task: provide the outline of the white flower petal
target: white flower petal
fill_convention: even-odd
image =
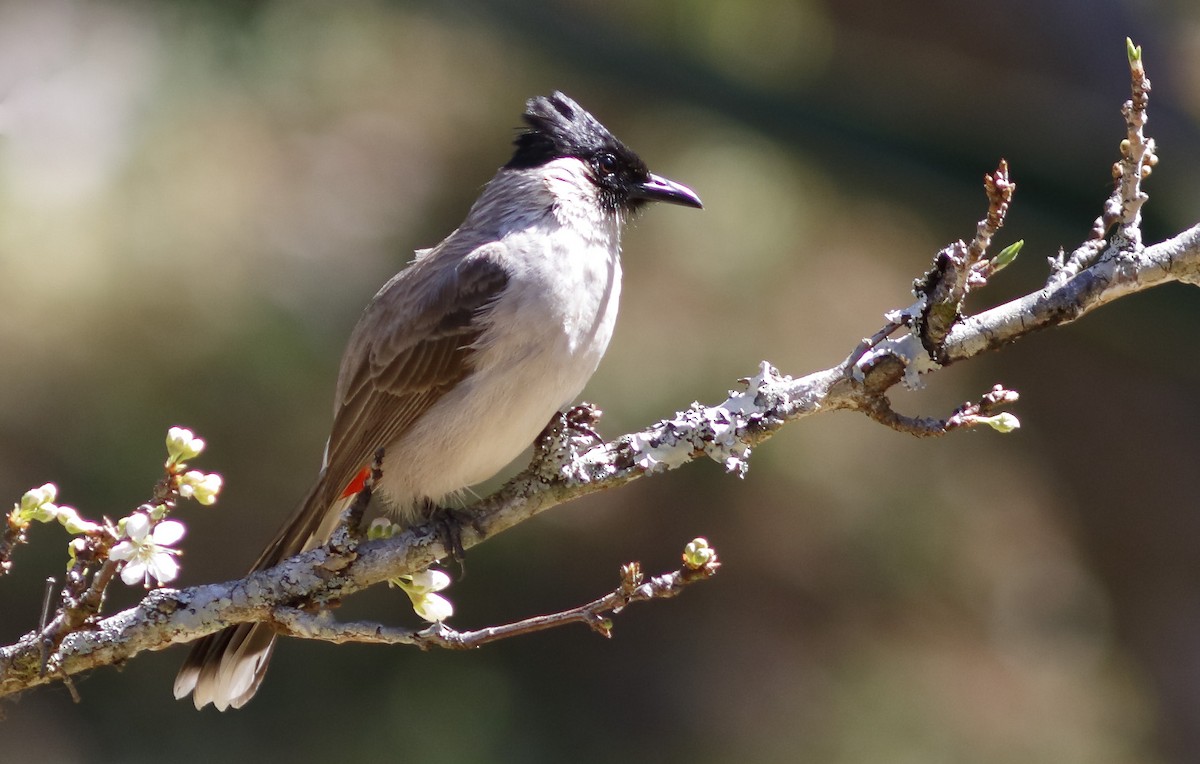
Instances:
[[[447,588],[451,585],[451,580],[448,574],[443,571],[437,570],[428,571],[430,578],[428,586],[430,591],[439,591]]]
[[[127,585],[132,586],[144,582],[146,568],[144,563],[139,560],[128,562],[121,572],[122,581]]]
[[[414,600],[414,609],[418,616],[427,621],[434,622],[444,621],[453,615],[453,606],[451,602],[442,596],[430,593],[418,600]]]
[[[169,546],[174,544],[180,540],[184,535],[186,531],[186,527],[180,522],[175,520],[165,520],[156,526],[152,534],[152,540],[154,544],[161,546]]]
[[[411,575],[408,587],[413,593],[420,595],[425,593],[439,591],[447,588],[451,582],[449,577],[444,571],[427,569]]]
[[[118,543],[109,551],[109,558],[117,560],[128,560],[132,558],[136,552],[137,547],[131,542],[126,540]]]
[[[134,542],[139,543],[143,542],[150,530],[150,520],[148,516],[139,512],[131,515],[126,519],[125,528],[125,535]]]
[[[161,583],[166,583],[175,579],[178,574],[179,568],[179,564],[172,555],[164,553],[159,553],[152,556],[147,564],[149,576]]]

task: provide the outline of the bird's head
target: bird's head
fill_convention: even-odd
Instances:
[[[613,212],[634,212],[648,201],[660,201],[698,208],[703,207],[699,197],[689,188],[651,173],[641,159],[589,113],[564,94],[556,91],[552,95],[532,98],[528,101],[523,118],[527,126],[515,140],[516,150],[506,167],[512,169],[531,169],[561,159],[576,159],[585,167],[587,176],[597,187],[602,205]]]

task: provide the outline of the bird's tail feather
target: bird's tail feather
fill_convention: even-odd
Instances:
[[[211,702],[220,711],[241,707],[253,697],[263,678],[274,647],[275,633],[269,625],[261,623],[246,623],[230,627],[195,642],[177,675],[173,689],[176,699],[182,699],[191,692],[196,709],[200,709]],[[332,532],[341,513],[351,499],[332,499],[323,469],[313,487],[250,570],[254,572],[272,567],[287,558],[323,543]]]

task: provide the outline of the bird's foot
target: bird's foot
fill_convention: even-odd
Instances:
[[[593,404],[587,402],[583,402],[560,414],[565,432],[572,442],[572,446],[578,448],[582,445],[581,453],[604,443],[603,438],[597,433],[595,428],[603,412]]]
[[[581,456],[605,442],[595,429],[602,412],[591,403],[582,403],[565,411],[556,413],[535,441],[535,449],[532,467],[545,479],[575,478],[583,479],[583,475],[577,474],[576,463]]]
[[[463,528],[468,524],[478,533],[483,533],[477,515],[465,509],[438,506],[430,502],[426,502],[425,512],[429,522],[432,523],[450,551],[450,556],[460,569],[459,579],[465,577],[465,551],[462,539]]]

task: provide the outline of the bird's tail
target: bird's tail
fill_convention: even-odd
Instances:
[[[191,693],[196,708],[200,709],[211,702],[220,711],[241,707],[253,697],[265,674],[275,641],[275,633],[270,625],[262,623],[243,623],[208,636],[195,643],[176,676],[173,695],[179,700]],[[254,565],[250,572],[271,568],[289,557],[324,543],[333,531],[342,512],[354,498],[353,494],[331,499],[324,469],[314,486]]]

